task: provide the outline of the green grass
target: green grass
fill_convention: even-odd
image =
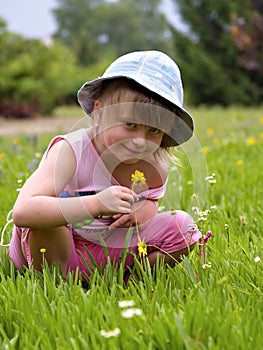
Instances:
[[[263,285],[262,262],[263,240],[262,235],[263,219],[263,188],[262,165],[263,137],[263,109],[234,108],[228,109],[214,108],[191,109],[196,125],[196,138],[176,153],[182,162],[180,167],[171,166],[167,194],[160,204],[167,210],[171,208],[181,208],[189,211],[198,206],[200,210],[212,209],[207,216],[207,220],[198,222],[204,235],[210,229],[213,234],[207,244],[207,263],[210,267],[203,267],[205,261],[199,258],[199,247],[177,267],[171,268],[158,264],[152,274],[148,269],[142,270],[138,262],[139,279],[133,276],[126,287],[122,282],[122,269],[117,270],[108,264],[104,276],[97,269],[92,275],[88,286],[83,287],[77,278],[70,276],[68,282],[63,282],[57,268],[46,268],[42,274],[26,270],[19,274],[7,257],[7,248],[0,247],[0,349],[193,349],[262,349],[263,320]],[[21,134],[15,141],[13,137],[2,137],[0,143],[0,230],[5,225],[7,212],[11,209],[17,195],[17,189],[31,173],[38,151],[42,154],[51,135],[41,135],[36,145]],[[133,300],[135,307],[143,313],[127,319],[122,316],[123,309],[118,306],[120,300]],[[114,337],[106,338],[99,332],[119,329],[119,334]],[[216,184],[211,184],[203,178],[215,172]],[[5,235],[5,244],[11,232],[10,226]]]

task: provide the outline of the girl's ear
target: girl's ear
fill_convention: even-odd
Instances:
[[[95,100],[94,104],[93,113],[93,118],[96,123],[97,124],[101,124],[101,120],[102,118],[101,113],[101,109],[100,111],[101,105],[100,100]]]

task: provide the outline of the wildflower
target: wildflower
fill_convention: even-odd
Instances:
[[[141,316],[143,313],[141,309],[135,308],[129,308],[125,310],[121,312],[121,314],[123,318],[132,318],[134,316]]]
[[[253,137],[249,137],[247,140],[248,145],[254,145],[256,142],[255,138]]]
[[[198,221],[205,221],[207,220],[207,216],[210,212],[210,210],[208,209],[204,211],[201,211],[197,214],[199,214]]]
[[[215,184],[216,183],[215,174],[216,173],[212,173],[210,176],[206,176],[205,179],[205,181],[207,181],[211,184]]]
[[[121,332],[119,328],[118,327],[114,329],[109,331],[101,330],[100,331],[100,335],[104,337],[105,338],[117,337]]]
[[[262,115],[259,119],[259,121],[262,125],[263,123],[263,117]]]
[[[144,238],[142,241],[140,237],[138,237],[138,245],[137,243],[138,248],[138,252],[140,257],[142,256],[146,256],[147,254],[147,246],[145,242],[144,243]]]
[[[135,304],[133,300],[123,300],[118,302],[118,306],[121,308],[130,307],[134,306],[134,304]]]
[[[191,208],[193,209],[192,210],[194,214],[200,215],[201,212],[199,207],[195,206]]]
[[[243,165],[243,160],[240,159],[235,163],[239,166]]]
[[[205,146],[201,148],[203,149],[202,150],[205,155],[208,154],[209,150],[209,148]]]
[[[212,236],[212,232],[211,231],[207,231],[207,233],[205,237],[204,238],[204,245],[206,245],[208,241],[208,239]]]
[[[218,145],[220,142],[219,138],[214,138],[213,143],[216,145]]]
[[[13,143],[14,145],[18,145],[19,144],[19,140],[20,139],[17,138],[13,139]]]
[[[143,172],[139,171],[140,170],[135,170],[135,171],[131,176],[131,178],[133,185],[137,185],[141,186],[145,184],[146,184],[146,179]]]
[[[261,260],[259,256],[256,256],[254,259],[255,264],[256,263],[260,262],[260,260]]]
[[[262,131],[259,135],[259,136],[262,140],[263,136],[263,132]]]
[[[211,266],[211,262],[209,262],[202,265],[203,270],[204,269],[212,267]]]
[[[207,231],[207,233],[204,237],[199,239],[199,252],[200,260],[202,257],[204,253],[204,266],[206,263],[207,254],[207,250],[206,246],[209,239],[212,235],[212,233],[211,231]]]
[[[2,159],[6,156],[5,155],[4,153],[0,153],[0,159]]]
[[[42,262],[44,268],[45,265],[45,257],[46,249],[45,248],[41,248],[40,251],[40,252],[42,255]]]
[[[207,130],[207,134],[208,136],[212,136],[214,133],[214,129],[212,128],[208,128]]]

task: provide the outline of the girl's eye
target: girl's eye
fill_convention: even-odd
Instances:
[[[125,125],[129,127],[136,127],[136,123],[130,122],[126,122]]]
[[[151,128],[150,131],[151,132],[155,134],[161,133],[160,132],[160,130],[156,128]]]

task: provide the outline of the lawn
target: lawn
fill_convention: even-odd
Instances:
[[[18,273],[7,257],[7,247],[0,247],[0,349],[130,349],[247,349],[262,349],[263,319],[263,276],[262,272],[263,254],[262,230],[263,226],[263,178],[262,173],[263,129],[263,108],[200,108],[190,110],[195,118],[196,130],[192,140],[174,152],[180,160],[180,165],[171,164],[167,193],[160,203],[160,210],[182,209],[190,212],[194,216],[204,238],[210,231],[211,237],[207,240],[203,239],[202,245],[196,247],[191,255],[173,269],[158,263],[153,273],[149,268],[142,269],[137,260],[137,274],[132,276],[127,285],[122,284],[123,270],[108,265],[103,276],[98,268],[92,275],[88,284],[83,286],[77,277],[69,276],[67,283],[62,280],[57,267],[45,268],[42,274],[28,270]],[[0,138],[0,229],[2,233],[20,187],[35,168],[49,140],[54,134],[36,136],[19,135]],[[11,232],[11,223],[6,228],[2,243],[7,245]]]

